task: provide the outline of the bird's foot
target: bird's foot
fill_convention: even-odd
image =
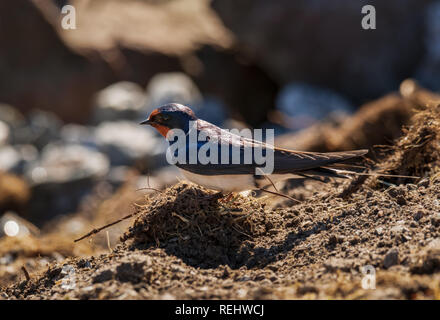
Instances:
[[[219,199],[219,203],[220,202],[224,204],[230,203],[231,202],[235,200],[236,198],[232,192],[230,193],[223,197],[224,198]]]

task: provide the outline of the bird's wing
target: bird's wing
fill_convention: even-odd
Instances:
[[[276,174],[292,173],[314,169],[320,169],[315,171],[327,176],[328,170],[319,167],[326,166],[353,158],[361,156],[367,153],[367,150],[359,150],[343,152],[321,153],[297,151],[290,150],[274,147],[263,142],[257,141],[250,139],[244,138],[221,129],[209,123],[202,123],[204,132],[210,139],[210,143],[217,144],[217,149],[218,159],[217,163],[200,163],[198,156],[196,163],[176,163],[179,168],[198,174],[207,175],[256,174],[256,168],[264,167],[260,161],[256,161],[254,152],[251,153],[251,158],[247,157],[249,154],[249,149],[261,149],[267,160],[270,160],[269,152],[273,152],[273,158],[274,164],[273,173]],[[228,163],[222,163],[221,156],[225,146],[229,149]],[[239,153],[240,163],[234,163],[231,156],[234,150]],[[208,142],[200,141],[196,146],[198,151]]]

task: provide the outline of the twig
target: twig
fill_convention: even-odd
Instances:
[[[111,247],[109,234],[108,230],[106,231],[107,245],[110,253],[114,252],[113,251]]]
[[[294,198],[284,194],[276,192],[271,191],[261,188],[258,189],[261,191],[266,192],[271,194],[276,195],[283,197],[284,197],[298,203],[300,203],[302,202]]]
[[[155,188],[147,187],[143,187],[145,188],[140,188],[135,190],[135,191],[146,190],[152,190],[160,193],[164,193],[162,191]]]
[[[136,189],[136,191],[145,190],[152,190],[160,193],[164,193],[163,192],[155,188],[152,188],[150,185],[150,177],[148,173],[147,175],[147,187]]]
[[[29,281],[31,279],[29,274],[27,270],[24,265],[21,267],[21,268],[26,278],[26,281]]]
[[[91,236],[92,235],[96,234],[105,229],[123,221],[132,217],[137,213],[132,213],[128,215],[115,221],[108,224],[102,227],[95,229],[91,230],[90,232],[79,238],[74,240],[75,243],[80,241]]]
[[[277,193],[278,191],[279,193],[279,191],[272,180],[267,176],[269,175],[265,175],[263,171],[263,173],[262,175],[271,183],[271,184]],[[260,168],[256,168],[259,169],[261,172],[262,170]]]

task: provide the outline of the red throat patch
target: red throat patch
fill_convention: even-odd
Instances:
[[[168,127],[164,126],[154,123],[152,125],[160,134],[166,138],[167,134],[170,129]]]

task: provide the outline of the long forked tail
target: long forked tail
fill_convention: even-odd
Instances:
[[[372,176],[389,177],[410,178],[415,179],[420,178],[415,176],[395,175],[378,172],[365,172],[368,168],[364,166],[350,164],[344,163],[348,160],[360,157],[366,154],[369,150],[357,150],[342,152],[319,153],[311,152],[302,152],[279,149],[283,155],[283,159],[279,160],[291,160],[290,164],[286,163],[289,167],[288,170],[293,173],[306,178],[319,179],[320,177],[349,178],[355,176]],[[277,168],[284,172],[286,168]],[[293,162],[291,158],[296,158]]]
[[[288,173],[292,173],[296,174],[301,173],[307,173],[317,175],[330,175],[334,176],[335,172],[329,169],[333,166],[332,165],[340,163],[350,159],[360,157],[366,154],[369,150],[356,150],[344,152],[334,152],[326,153],[308,152],[298,151],[276,148],[274,161],[275,165],[274,172],[279,174]]]

